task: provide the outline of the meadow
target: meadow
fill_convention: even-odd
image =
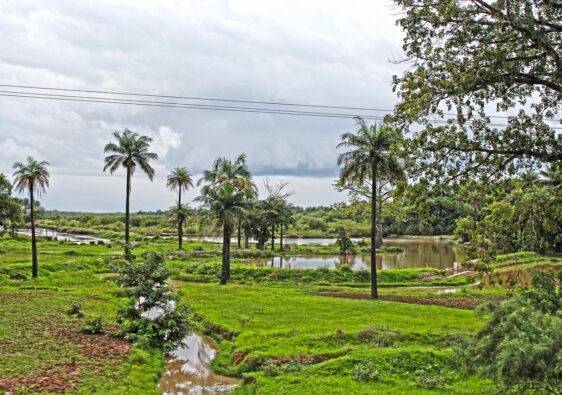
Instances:
[[[464,373],[457,365],[453,350],[457,338],[475,333],[484,323],[471,309],[483,301],[505,299],[511,290],[498,286],[479,289],[465,279],[439,283],[424,276],[440,274],[435,268],[380,271],[381,301],[367,300],[369,287],[368,276],[348,270],[290,270],[251,266],[251,259],[234,259],[231,283],[225,286],[218,285],[220,256],[212,253],[221,247],[212,243],[188,242],[179,257],[173,240],[161,239],[146,243],[133,250],[138,257],[148,250],[164,253],[181,303],[189,306],[197,330],[219,340],[219,352],[212,365],[215,372],[244,378],[244,384],[236,390],[241,393],[308,393],[314,391],[325,393],[427,393],[446,390],[453,393],[492,393],[496,387],[488,380]],[[39,239],[40,270],[38,279],[31,279],[30,240],[21,236],[15,239],[5,237],[0,240],[0,345],[0,389],[6,391],[104,393],[159,393],[157,383],[164,369],[165,357],[161,350],[141,348],[116,337],[115,311],[126,303],[125,291],[116,284],[109,260],[123,253],[118,245],[82,245]],[[542,266],[561,267],[560,259],[518,254],[499,259],[500,269]],[[82,331],[97,316],[103,319],[103,333],[90,335]],[[85,316],[81,318],[67,314],[74,303],[81,304]],[[440,292],[451,287],[459,289],[455,294]],[[196,255],[201,251],[211,252],[203,258]]]

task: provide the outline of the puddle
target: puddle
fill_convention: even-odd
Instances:
[[[445,288],[445,289],[438,290],[436,294],[451,294],[458,293],[460,290],[460,288]]]
[[[217,375],[212,372],[210,365],[216,354],[217,345],[213,340],[207,337],[196,333],[193,333],[184,339],[184,344],[172,352],[166,366],[166,371],[159,382],[159,386],[164,394],[184,394],[191,395],[230,394],[242,381],[236,378]]]
[[[75,244],[88,244],[93,243],[98,244],[106,244],[110,243],[110,240],[89,235],[77,234],[60,232],[53,230],[42,228],[36,228],[36,236],[41,237],[48,237],[58,241],[67,241],[71,242]],[[15,233],[31,236],[31,229],[18,229]]]

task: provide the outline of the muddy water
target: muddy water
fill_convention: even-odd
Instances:
[[[386,239],[383,246],[396,246],[402,248],[404,252],[377,254],[377,268],[381,270],[394,269],[433,267],[440,269],[451,268],[454,262],[462,262],[465,258],[462,247],[447,239],[433,238],[415,238],[411,239]],[[370,255],[366,254],[351,256],[317,256],[277,257],[252,261],[258,265],[278,268],[299,269],[315,269],[320,268],[335,269],[341,267],[347,267],[353,270],[366,270],[370,268]]]
[[[220,394],[231,393],[236,386],[240,385],[240,380],[235,378],[217,375],[212,372],[210,365],[215,356],[217,347],[213,340],[205,336],[200,335],[196,333],[192,333],[191,335],[185,338],[183,345],[172,352],[171,357],[167,362],[166,371],[160,381],[159,386],[164,394],[184,394],[195,395]]]

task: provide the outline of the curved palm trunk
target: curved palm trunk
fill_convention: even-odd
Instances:
[[[129,241],[130,207],[130,202],[131,180],[131,169],[127,166],[126,181],[126,196],[125,219],[125,250],[127,256],[130,251]]]
[[[377,230],[376,232],[377,224],[377,204],[376,200],[377,186],[377,166],[374,161],[372,167],[371,202],[371,230],[370,234],[371,250],[371,270],[370,274],[371,286],[371,299],[378,299],[377,273],[376,262],[376,254]]]
[[[38,278],[38,265],[37,248],[36,239],[35,218],[34,199],[34,195],[33,186],[30,186],[29,190],[30,196],[30,217],[31,227],[32,249],[32,278]]]
[[[181,250],[183,249],[183,215],[181,211],[181,187],[179,188],[178,197],[178,249]]]

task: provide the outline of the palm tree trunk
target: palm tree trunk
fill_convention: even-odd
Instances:
[[[241,219],[242,218],[238,217],[237,230],[237,244],[239,250],[241,247]]]
[[[178,241],[178,250],[182,250],[183,248],[182,243],[183,245],[183,215],[181,209],[181,185],[178,189]]]
[[[249,249],[249,236],[248,232],[245,232],[244,237],[244,247],[245,249]]]
[[[283,223],[280,223],[280,251],[283,251]]]
[[[127,255],[129,251],[129,235],[130,213],[130,202],[131,180],[131,169],[127,166],[126,181],[126,196],[125,219],[125,248]]]
[[[34,195],[33,186],[30,186],[29,193],[30,191],[30,217],[31,227],[32,249],[32,278],[38,278],[38,261],[37,252],[36,235],[35,222],[34,199]]]
[[[370,275],[371,285],[371,299],[378,299],[377,275],[376,260],[376,242],[377,210],[376,196],[377,190],[377,166],[376,162],[373,162],[372,167],[372,174],[371,197],[371,230],[370,234],[371,242],[371,271]]]
[[[225,222],[223,229],[223,235],[222,256],[222,260],[221,273],[220,284],[224,285],[227,283],[228,277],[229,254],[230,242],[229,225]]]
[[[274,251],[274,244],[275,238],[274,234],[275,230],[275,224],[272,224],[271,242],[271,251]]]
[[[381,219],[382,217],[382,183],[379,183],[377,190],[378,203],[377,208],[377,233],[376,244],[377,248],[382,246],[383,242],[383,236]]]

